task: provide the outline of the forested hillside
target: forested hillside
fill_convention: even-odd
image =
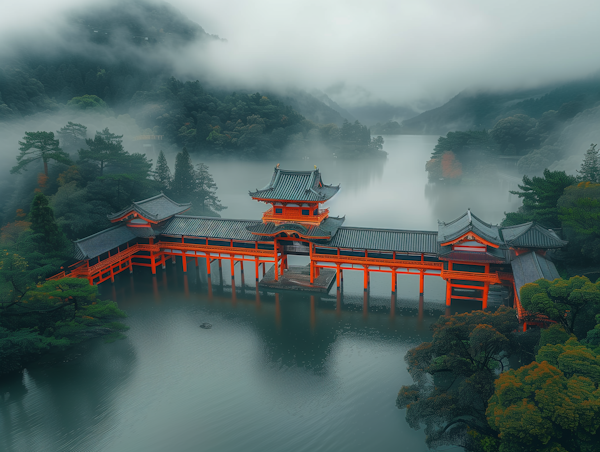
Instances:
[[[23,43],[12,59],[4,61],[0,70],[0,121],[14,120],[42,112],[70,109],[93,111],[115,116],[129,114],[146,135],[162,136],[167,144],[180,148],[186,146],[190,153],[201,153],[212,156],[227,155],[248,158],[274,157],[286,152],[294,153],[304,148],[318,146],[331,157],[385,156],[380,146],[361,135],[344,134],[341,127],[346,120],[338,111],[305,91],[293,90],[283,94],[242,90],[213,89],[205,82],[186,80],[176,75],[174,56],[191,44],[202,45],[221,38],[206,33],[202,28],[168,5],[137,1],[102,7],[73,15],[68,22],[69,26],[60,32],[64,50],[60,54]],[[202,72],[195,75],[202,81]]]
[[[596,77],[557,85],[545,86],[535,89],[500,92],[483,91],[479,92],[463,91],[442,106],[425,112],[415,117],[402,122],[402,132],[410,134],[445,134],[450,131],[491,129],[501,119],[518,114],[523,114],[538,119],[546,112],[552,110],[559,110],[564,104],[568,105],[569,110],[576,113],[591,107],[600,100],[600,78]]]

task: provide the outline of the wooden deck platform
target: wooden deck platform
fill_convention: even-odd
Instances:
[[[321,269],[319,277],[315,278],[314,283],[310,284],[310,267],[308,266],[292,266],[284,270],[284,274],[280,276],[278,281],[274,281],[274,266],[271,267],[259,283],[259,288],[265,288],[291,290],[324,293],[328,293],[336,278],[336,271],[327,269]]]

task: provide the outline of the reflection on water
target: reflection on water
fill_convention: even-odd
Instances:
[[[114,285],[107,282],[100,286],[103,297],[115,299],[129,314],[127,339],[109,345],[95,340],[73,351],[67,362],[33,366],[23,375],[0,382],[0,449],[8,451],[246,451],[365,451],[426,451],[423,431],[414,431],[405,424],[404,412],[395,408],[395,396],[401,386],[412,382],[403,359],[407,350],[431,336],[429,326],[444,312],[444,282],[438,277],[425,277],[425,297],[419,297],[419,277],[399,275],[396,297],[390,293],[390,275],[373,273],[369,292],[362,291],[362,272],[344,271],[343,291],[320,295],[256,290],[251,263],[232,279],[228,262],[213,265],[209,279],[203,258],[197,268],[191,260],[184,275],[179,262],[170,262],[153,277],[148,269],[136,268],[133,275],[119,274]],[[484,219],[497,222],[510,207],[505,192],[457,189],[434,190],[427,187],[424,165],[435,143],[435,137],[386,137],[387,161],[364,162],[316,161],[280,162],[284,168],[321,168],[326,183],[342,183],[342,190],[330,204],[332,215],[347,215],[347,225],[435,230],[437,219],[451,220],[469,207]],[[259,218],[265,206],[251,200],[246,191],[266,185],[277,162],[257,163],[210,162],[229,218]],[[291,256],[289,265],[305,265],[307,258]],[[475,306],[453,304],[452,311],[467,310]],[[202,323],[212,323],[212,329],[199,328]]]

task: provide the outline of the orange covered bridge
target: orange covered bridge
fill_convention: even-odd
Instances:
[[[309,257],[309,289],[324,268],[335,270],[335,279],[339,290],[344,271],[359,271],[363,273],[364,289],[369,290],[371,272],[389,273],[391,277],[391,292],[396,292],[397,274],[410,274],[420,277],[420,294],[424,293],[424,276],[442,277],[446,282],[446,305],[450,305],[453,299],[480,300],[483,309],[487,308],[490,286],[501,285],[508,287],[514,296],[513,302],[523,320],[526,314],[520,306],[518,295],[521,286],[541,278],[553,279],[559,276],[549,257],[551,251],[567,245],[554,232],[535,223],[529,223],[505,228],[485,223],[469,211],[449,223],[438,222],[438,231],[416,231],[393,229],[343,227],[345,217],[332,217],[323,205],[339,191],[339,186],[325,185],[318,169],[311,171],[291,171],[281,169],[277,166],[269,183],[265,188],[249,193],[252,198],[270,205],[261,220],[238,220],[184,215],[191,205],[176,203],[163,194],[138,202],[108,217],[116,226],[74,242],[77,262],[54,278],[66,276],[87,278],[92,285],[114,280],[114,275],[137,266],[150,268],[154,275],[158,266],[165,267],[166,259],[180,256],[185,273],[190,259],[197,265],[204,258],[209,275],[212,261],[230,260],[233,279],[236,262],[243,273],[245,261],[253,264],[257,285],[261,266],[264,277],[266,264],[272,265],[274,281],[278,280],[288,270],[288,255],[304,255]]]

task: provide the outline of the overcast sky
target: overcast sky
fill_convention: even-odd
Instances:
[[[186,71],[207,70],[212,80],[236,82],[241,81],[324,89],[334,85],[359,86],[392,103],[413,102],[420,99],[444,100],[464,89],[529,87],[591,74],[600,69],[598,55],[600,2],[579,0],[561,1],[544,0],[496,1],[472,0],[288,0],[169,0],[171,4],[185,13],[208,32],[227,39],[226,43],[214,42],[207,50],[191,49],[181,61],[181,68]],[[29,0],[25,2],[4,2],[0,19],[0,42],[8,42],[5,37],[16,32],[31,36],[60,25],[60,17],[65,9],[88,4],[98,4],[96,0]]]

